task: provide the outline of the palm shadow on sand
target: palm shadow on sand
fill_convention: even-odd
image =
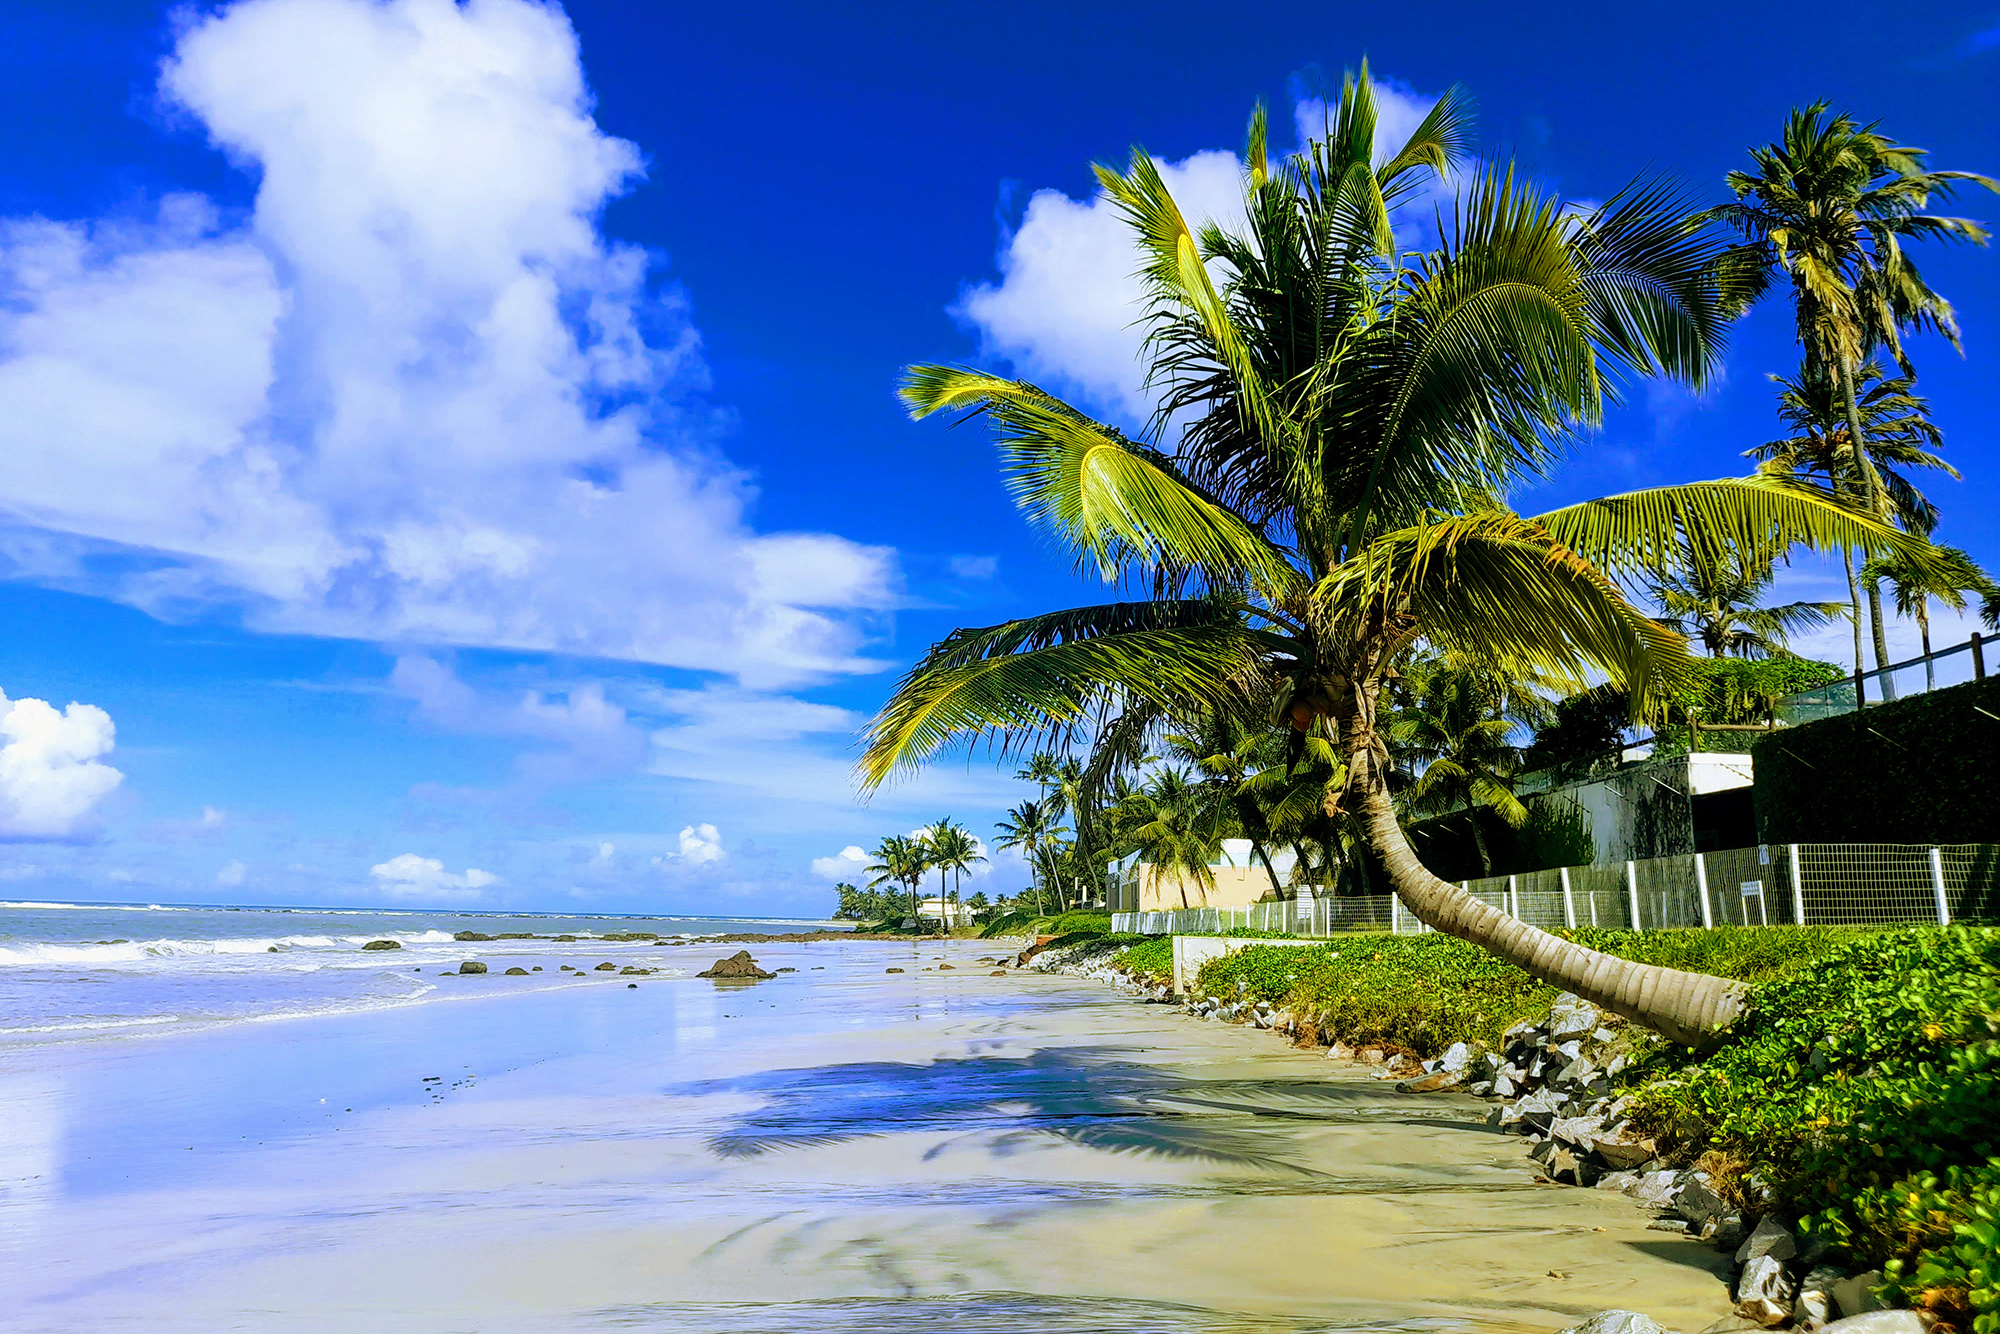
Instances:
[[[974,1135],[986,1136],[988,1152],[1003,1158],[1050,1137],[1097,1150],[1301,1177],[1324,1175],[1272,1154],[1271,1120],[1380,1124],[1433,1123],[1460,1117],[1390,1112],[1380,1091],[1313,1079],[1204,1080],[1182,1077],[1113,1046],[1038,1051],[1025,1057],[975,1055],[926,1063],[867,1062],[775,1071],[681,1085],[667,1091],[678,1095],[751,1094],[763,1100],[707,1140],[719,1157],[737,1159],[911,1131],[954,1131],[953,1142]]]

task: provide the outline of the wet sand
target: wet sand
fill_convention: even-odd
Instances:
[[[1482,1103],[1448,1094],[1413,1098],[1264,1032],[1194,1021],[1083,981],[1021,973],[995,979],[970,961],[992,945],[851,942],[762,946],[761,963],[802,969],[750,987],[679,978],[608,982],[487,1000],[174,1037],[76,1045],[0,1075],[0,1330],[569,1331],[1305,1331],[1359,1328],[1554,1330],[1603,1307],[1628,1306],[1695,1331],[1726,1311],[1721,1255],[1644,1226],[1650,1218],[1616,1195],[1536,1184],[1517,1140],[1484,1129]]]

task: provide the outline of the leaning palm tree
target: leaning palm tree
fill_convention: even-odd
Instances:
[[[1399,149],[1375,156],[1375,97],[1365,74],[1348,82],[1325,135],[1280,164],[1268,160],[1262,109],[1251,118],[1245,180],[1246,234],[1190,226],[1148,154],[1136,149],[1126,171],[1098,168],[1101,186],[1130,224],[1145,262],[1147,357],[1160,412],[1147,438],[1099,422],[1034,385],[946,365],[912,367],[901,392],[916,416],[965,409],[993,423],[1017,502],[1090,572],[1134,586],[1137,597],[954,632],[923,656],[868,727],[860,777],[872,786],[968,737],[1061,738],[1129,706],[1182,717],[1267,694],[1277,716],[1338,746],[1349,780],[1338,803],[1362,823],[1398,894],[1419,919],[1681,1041],[1702,1041],[1740,1012],[1738,983],[1606,957],[1507,916],[1426,871],[1397,824],[1377,710],[1388,671],[1420,639],[1522,677],[1615,680],[1641,708],[1690,669],[1683,641],[1624,599],[1616,578],[1664,567],[1683,541],[1705,552],[1811,543],[1897,550],[1922,546],[1813,487],[1766,478],[1704,482],[1615,496],[1527,518],[1501,505],[1504,487],[1545,473],[1614,391],[1619,369],[1701,383],[1715,364],[1732,306],[1717,240],[1694,226],[1671,188],[1642,185],[1593,210],[1572,211],[1499,169],[1470,181],[1436,249],[1404,262],[1389,223],[1393,204],[1454,169],[1466,131],[1462,96],[1448,93]]]
[[[1398,796],[1401,806],[1412,816],[1431,816],[1466,810],[1483,876],[1493,875],[1492,860],[1479,813],[1489,811],[1511,827],[1520,828],[1529,814],[1513,790],[1522,752],[1512,739],[1517,728],[1535,721],[1510,708],[1511,684],[1475,663],[1442,654],[1414,660],[1404,668],[1400,702],[1382,729],[1391,759],[1410,769],[1413,778]]]
[[[1986,243],[1986,229],[1972,220],[1929,213],[1932,200],[1948,200],[1965,181],[2000,192],[2000,182],[1972,172],[1926,169],[1927,151],[1899,143],[1820,102],[1791,112],[1779,142],[1749,150],[1755,170],[1730,172],[1726,179],[1737,200],[1705,215],[1729,224],[1746,239],[1736,258],[1753,264],[1760,285],[1782,275],[1790,284],[1799,340],[1805,351],[1808,375],[1824,379],[1836,395],[1854,443],[1865,437],[1857,409],[1860,372],[1873,348],[1887,348],[1908,376],[1915,375],[1901,343],[1905,332],[1936,331],[1958,349],[1958,330],[1952,305],[1925,282],[1910,255],[1910,242],[1927,239]],[[1868,513],[1883,509],[1880,481],[1865,451],[1854,449],[1851,459]],[[1878,584],[1864,582],[1878,670],[1887,667],[1887,646]]]
[[[1879,362],[1871,358],[1853,378],[1859,390],[1851,419],[1841,392],[1830,378],[1805,367],[1796,378],[1771,376],[1780,385],[1779,414],[1790,434],[1746,451],[1744,456],[1760,460],[1760,470],[1782,476],[1817,476],[1856,506],[1869,508],[1868,491],[1857,465],[1864,462],[1872,469],[1880,490],[1870,512],[1928,537],[1939,521],[1938,509],[1907,475],[1911,469],[1932,469],[1958,479],[1958,471],[1936,453],[1943,434],[1930,420],[1928,402],[1914,392],[1914,377],[1886,378]],[[1862,599],[1851,551],[1842,550],[1851,611],[1855,672],[1864,671]],[[1852,423],[1859,425],[1861,448],[1855,449]]]
[[[1774,606],[1763,605],[1763,599],[1775,580],[1775,561],[1738,548],[1721,554],[1715,561],[1702,561],[1688,551],[1676,567],[1647,577],[1643,586],[1662,611],[1661,620],[1715,657],[1763,658],[1789,656],[1789,636],[1833,622],[1846,609],[1838,602],[1800,601]]]

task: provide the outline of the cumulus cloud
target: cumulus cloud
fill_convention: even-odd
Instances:
[[[73,702],[60,712],[43,699],[24,698],[10,701],[0,692],[0,838],[25,841],[74,839],[88,835],[96,807],[122,782],[123,773],[100,760],[115,747],[115,727],[109,715],[102,708]]]
[[[709,822],[685,827],[680,832],[678,838],[678,857],[685,864],[700,865],[720,860],[725,855],[718,827]]]
[[[812,874],[820,878],[835,882],[857,882],[865,873],[871,859],[869,854],[857,845],[849,845],[836,855],[814,858],[811,863]]]
[[[1003,237],[997,260],[999,280],[976,283],[964,291],[951,312],[979,333],[985,354],[1009,359],[1021,375],[1126,422],[1144,422],[1154,406],[1143,388],[1141,363],[1142,259],[1126,222],[1102,194],[1080,201],[1052,188],[1033,193],[1019,226]],[[1242,162],[1233,150],[1200,150],[1179,162],[1154,159],[1192,228],[1211,220],[1230,230],[1243,229]],[[1401,146],[1436,101],[1389,81],[1378,81],[1378,154]],[[1325,131],[1326,104],[1307,98],[1294,105],[1294,121],[1300,142]],[[1436,197],[1429,194],[1406,204],[1398,218],[1398,234],[1414,240]]]
[[[629,721],[625,708],[608,698],[602,682],[585,681],[559,689],[528,689],[512,692],[477,689],[458,676],[448,664],[428,654],[404,654],[398,658],[389,680],[392,688],[415,702],[420,716],[427,722],[457,732],[528,739],[545,745],[522,756],[517,767],[522,779],[535,784],[570,782],[630,772],[642,764],[646,747],[645,733]]]
[[[243,886],[247,876],[247,867],[244,862],[237,860],[229,863],[217,873],[216,882],[218,886],[231,888]]]
[[[573,652],[736,673],[762,686],[875,666],[858,655],[857,613],[890,604],[896,576],[890,552],[818,533],[758,534],[744,519],[752,483],[714,455],[698,336],[676,296],[655,291],[644,252],[605,239],[595,219],[642,171],[639,149],[595,125],[574,32],[555,6],[519,0],[242,0],[188,26],[163,69],[160,90],[259,184],[253,209],[237,218],[200,195],[170,195],[147,220],[0,222],[0,496],[14,524],[5,548],[26,573],[156,610],[232,603],[255,628],[401,641]]]
[[[463,874],[448,873],[440,859],[422,857],[412,853],[405,853],[370,868],[377,890],[388,897],[441,901],[478,899],[485,888],[499,882],[498,876],[469,866]]]

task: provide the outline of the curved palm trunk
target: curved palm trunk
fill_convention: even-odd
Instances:
[[[1843,355],[1835,358],[1839,371],[1838,385],[1849,433],[1849,443],[1856,472],[1861,482],[1867,514],[1880,517],[1883,511],[1881,482],[1867,451],[1858,411],[1852,368]],[[1880,592],[1879,579],[1864,578],[1873,644],[1878,670],[1887,670],[1889,661]],[[1893,688],[1886,674],[1882,679],[1884,699],[1893,697]]]
[[[1434,929],[1475,944],[1537,978],[1571,992],[1683,1045],[1702,1046],[1716,1038],[1743,1012],[1744,986],[1731,979],[1641,964],[1583,948],[1508,915],[1433,875],[1424,867],[1402,831],[1391,800],[1372,713],[1379,682],[1358,689],[1354,710],[1338,720],[1363,824],[1370,843],[1383,860],[1394,891],[1415,916]]]

